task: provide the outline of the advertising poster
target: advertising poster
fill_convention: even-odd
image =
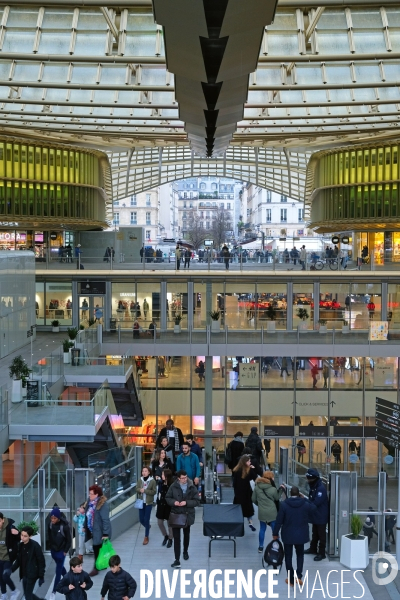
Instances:
[[[370,321],[369,340],[372,341],[387,340],[388,336],[388,321]]]

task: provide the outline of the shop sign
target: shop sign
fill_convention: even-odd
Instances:
[[[106,286],[105,282],[88,281],[86,282],[80,282],[78,285],[78,293],[82,295],[105,295],[106,291]]]
[[[346,236],[343,236],[341,240],[343,244],[349,244],[350,242],[350,238]]]
[[[332,236],[331,240],[333,244],[338,244],[340,240],[338,236],[334,235],[336,236]]]
[[[0,232],[0,241],[12,241],[16,240],[19,241],[26,241],[26,233],[20,232]]]
[[[269,437],[284,436],[288,437],[292,437],[294,432],[294,430],[293,426],[264,426],[264,436],[268,438]]]
[[[136,236],[132,234],[129,235],[129,240],[136,240],[138,239],[137,236]]]
[[[53,240],[57,240],[58,236],[59,235],[55,232],[51,232],[50,235],[50,239]]]

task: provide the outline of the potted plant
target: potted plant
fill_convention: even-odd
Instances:
[[[67,330],[68,336],[71,341],[74,341],[76,338],[78,334],[78,329],[74,327],[75,328],[68,328]]]
[[[88,321],[88,326],[90,327],[96,323],[96,319],[94,318],[89,318]]]
[[[59,332],[59,326],[60,324],[58,320],[52,320],[51,323],[52,327],[52,331],[55,332]]]
[[[20,354],[13,359],[9,368],[9,376],[13,379],[12,384],[12,395],[11,399],[12,403],[18,403],[22,401],[22,380],[28,379],[31,372],[27,364]]]
[[[359,535],[363,527],[363,522],[359,515],[352,514],[351,519],[351,529],[352,533],[347,535],[342,536],[341,540],[340,557],[340,562],[346,567],[350,569],[364,569],[368,566],[369,562],[368,540],[367,536]]]
[[[307,321],[309,318],[309,314],[306,308],[298,308],[296,314],[297,317],[302,321],[299,326],[299,330],[301,331],[305,331],[308,329],[308,325]]]
[[[220,330],[220,322],[219,320],[221,315],[220,311],[211,311],[210,310],[209,315],[211,318],[211,331],[214,332],[219,332]]]
[[[178,314],[174,318],[174,333],[180,333],[181,331],[181,324],[180,324],[183,318],[183,316]]]
[[[319,322],[319,333],[324,334],[322,333],[327,333],[327,320],[323,319],[319,319],[318,324]]]
[[[343,320],[342,325],[342,334],[348,334],[350,330],[349,327],[349,322],[347,320]]]
[[[70,359],[70,350],[74,345],[74,343],[68,339],[64,339],[62,343],[63,347],[63,360],[64,364],[70,364],[71,360]]]
[[[275,308],[272,304],[269,304],[265,312],[268,320],[267,325],[267,331],[270,332],[275,332],[276,328],[275,319],[276,321],[277,312]]]
[[[23,527],[29,526],[33,529],[34,533],[31,538],[32,539],[40,544],[41,544],[41,539],[37,523],[34,521],[25,522],[27,521],[21,521],[16,527],[18,531],[21,531]]]

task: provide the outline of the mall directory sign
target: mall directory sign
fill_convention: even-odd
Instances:
[[[380,398],[376,397],[376,416],[375,414],[376,433],[375,437],[378,441],[396,448],[400,448],[400,405],[388,401]]]

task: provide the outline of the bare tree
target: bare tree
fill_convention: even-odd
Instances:
[[[227,238],[227,232],[232,230],[232,216],[230,211],[226,210],[222,207],[219,207],[213,214],[213,221],[211,233],[214,241],[214,248],[218,248],[228,241]]]
[[[198,250],[200,246],[204,243],[206,233],[203,227],[203,219],[201,219],[198,213],[194,211],[192,211],[189,217],[188,223],[188,227],[186,237],[193,245],[195,250]]]

